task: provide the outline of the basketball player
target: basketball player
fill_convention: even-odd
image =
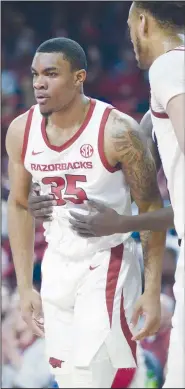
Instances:
[[[149,213],[143,213],[138,216],[133,216],[123,215],[120,219],[119,215],[110,208],[90,200],[89,204],[94,206],[98,212],[94,215],[89,217],[72,211],[71,214],[74,218],[69,219],[72,227],[79,233],[83,235],[81,228],[86,229],[86,235],[89,234],[89,237],[96,236],[96,237],[109,235],[118,229],[125,233],[135,230],[139,231],[146,230],[161,231],[170,228],[174,228],[174,215],[172,205]],[[46,196],[40,194],[40,187],[37,183],[33,183],[29,194],[28,203],[30,211],[36,220],[44,221],[45,220],[51,220],[53,211],[52,202],[50,195]],[[153,139],[153,128],[150,111],[148,111],[141,120],[140,125],[140,130],[145,138],[148,149],[149,148],[155,162],[157,171],[159,171],[161,167],[161,161],[157,146],[156,139]]]
[[[185,120],[184,113],[185,91],[184,64],[184,52],[185,2],[169,2],[137,1],[132,4],[129,15],[128,22],[132,42],[139,67],[143,69],[149,69],[149,78],[151,90],[151,114],[154,132],[157,140],[159,152],[167,182],[174,215],[174,221],[176,230],[181,243],[180,255],[178,260],[175,278],[174,293],[176,300],[176,306],[173,319],[168,362],[168,371],[164,387],[185,388],[185,338],[184,334],[185,324],[185,299],[184,292],[185,284],[184,261],[184,233],[185,176],[184,171],[185,161],[184,157],[185,151]],[[87,231],[86,223],[90,225],[89,228],[94,236],[121,231],[140,230],[147,228],[158,230],[162,228],[160,224],[162,214],[160,210],[158,214],[160,218],[157,222],[156,214],[136,216],[127,220],[118,218],[116,214],[104,209],[101,215],[97,215],[86,222],[81,218],[79,223],[83,223],[83,229]],[[164,210],[165,219],[168,223],[168,215],[171,219],[171,210]],[[80,230],[76,223],[75,228]]]
[[[144,387],[145,383],[145,371],[143,357],[138,346],[137,350],[138,350],[137,358],[138,366],[136,374],[133,369],[127,369],[119,370],[112,385],[112,388],[125,387]],[[28,202],[30,211],[36,220],[46,220],[52,217],[52,201],[49,195],[45,196],[40,194],[40,188],[38,184],[33,184],[29,196]],[[173,210],[171,206],[153,212],[150,212],[150,215],[141,214],[147,216],[146,221],[148,224],[150,223],[149,227],[145,225],[145,229],[149,229],[152,225],[153,229],[162,229],[166,230],[167,228],[174,227],[173,218],[174,220]],[[146,138],[147,144],[152,154],[156,164],[157,170],[159,170],[161,166],[161,161],[159,156],[156,142],[152,139],[152,129],[153,129],[150,111],[148,111],[144,116],[140,124],[142,132]],[[107,214],[108,218],[112,219],[111,209],[107,208]],[[76,221],[73,219],[71,219],[72,226],[76,227]],[[138,317],[135,313],[135,324],[137,321]],[[143,218],[141,225],[144,225],[145,220]],[[97,224],[101,232],[101,224]],[[127,225],[126,219],[124,225]],[[125,219],[128,217],[124,215]]]
[[[80,237],[71,229],[69,221],[70,211],[75,209],[82,213],[90,213],[86,201],[93,200],[102,202],[121,214],[131,215],[131,202],[130,193],[137,204],[141,213],[159,209],[162,203],[157,184],[155,165],[151,155],[141,137],[138,124],[131,118],[117,111],[107,104],[86,97],[83,92],[83,86],[86,76],[86,58],[83,50],[78,43],[65,38],[56,38],[45,42],[38,48],[32,62],[33,84],[36,99],[38,104],[12,122],[7,133],[6,146],[9,157],[10,193],[8,204],[9,234],[15,267],[23,317],[37,334],[43,335],[43,321],[41,309],[43,305],[47,355],[60,387],[71,388],[97,388],[110,387],[119,368],[136,368],[136,336],[142,338],[157,331],[160,320],[160,297],[161,267],[165,238],[165,233],[145,231],[141,237],[143,246],[145,263],[145,292],[139,297],[141,289],[141,276],[134,243],[129,234],[116,234],[99,238],[87,238],[85,230]],[[34,232],[34,221],[28,210],[28,197],[32,180],[39,184],[43,195],[52,195],[52,204],[54,208],[51,221],[44,222],[46,240],[48,244],[42,264],[42,306],[39,294],[32,287]],[[144,328],[131,332],[130,324],[136,299],[140,310],[146,314]]]

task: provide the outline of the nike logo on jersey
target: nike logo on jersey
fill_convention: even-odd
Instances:
[[[32,154],[33,156],[43,153],[43,151],[35,152],[33,149]]]
[[[94,270],[100,266],[101,265],[96,265],[98,266],[89,266],[90,271],[91,270]]]

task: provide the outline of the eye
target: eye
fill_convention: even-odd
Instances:
[[[37,76],[37,73],[33,72],[32,71],[32,76],[33,78]]]
[[[57,73],[55,72],[50,72],[52,73],[48,73],[48,76],[52,78],[56,77],[57,75]]]

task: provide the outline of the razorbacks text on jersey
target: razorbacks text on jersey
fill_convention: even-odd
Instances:
[[[124,241],[131,235],[129,234],[115,234],[111,236],[98,238],[80,238],[71,228],[68,220],[70,209],[78,208],[79,212],[89,212],[85,201],[91,200],[98,201],[114,209],[120,214],[131,214],[131,203],[130,190],[125,180],[122,170],[118,167],[113,167],[109,165],[104,153],[104,131],[107,120],[113,107],[105,103],[98,100],[91,99],[89,110],[83,123],[74,136],[61,146],[54,146],[49,143],[46,131],[45,121],[40,112],[38,104],[30,109],[28,116],[23,145],[22,156],[25,168],[31,173],[34,182],[38,182],[41,187],[41,194],[52,194],[57,201],[57,206],[53,207],[53,221],[44,223],[45,233],[45,238],[52,250],[65,254],[69,257],[83,257],[101,250],[116,246]]]
[[[162,55],[155,60],[150,69],[149,73],[149,77],[151,89],[151,114],[153,126],[153,132],[156,136],[158,148],[164,171],[167,180],[167,184],[174,213],[174,220],[177,233],[179,238],[184,237],[185,232],[184,228],[185,200],[185,174],[184,176],[185,160],[184,155],[180,149],[174,129],[170,120],[166,112],[166,108],[170,100],[177,95],[185,93],[184,55],[185,50],[185,46],[180,46]]]

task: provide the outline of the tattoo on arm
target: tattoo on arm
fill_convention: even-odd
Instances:
[[[119,119],[120,123],[118,128],[118,120],[116,119],[115,127],[113,128],[112,135],[113,146],[120,163],[122,163],[123,170],[127,181],[130,187],[132,196],[136,202],[136,199],[145,201],[153,199],[159,192],[157,183],[156,170],[155,163],[153,159],[145,138],[142,133],[139,132],[137,128],[132,130],[125,120],[123,124],[123,119]]]
[[[122,165],[122,167],[125,177],[130,189],[132,197],[138,206],[140,213],[153,211],[161,208],[162,202],[157,182],[157,177],[155,163],[147,144],[145,136],[138,130],[136,122],[127,121],[121,118],[115,121],[112,132],[112,139],[114,150],[118,160]],[[145,288],[150,289],[151,287],[160,286],[161,276],[161,268],[162,258],[165,240],[165,232],[161,232],[145,231],[140,233],[144,260]]]
[[[140,236],[142,247],[143,254],[144,270],[145,280],[150,278],[151,276],[151,270],[149,265],[148,267],[148,262],[149,244],[149,240],[151,236],[151,231],[142,231],[144,232],[140,232]]]
[[[165,241],[165,232],[160,232],[144,231],[140,232],[140,236],[141,240],[143,253],[144,269],[144,277],[145,285],[144,290],[150,290],[150,286],[153,285],[152,290],[154,291],[156,286],[156,290],[160,291],[161,287],[162,265],[162,261],[164,253]]]

